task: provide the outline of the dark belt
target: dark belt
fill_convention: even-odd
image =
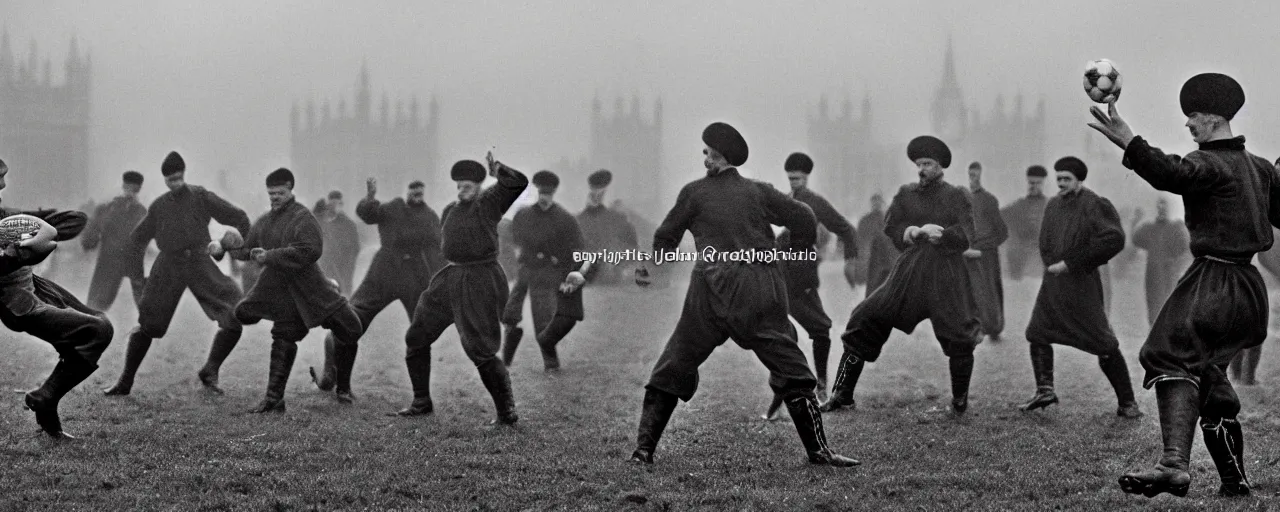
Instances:
[[[209,255],[207,246],[203,246],[198,248],[190,248],[170,251],[171,254],[185,258],[191,258],[194,256],[207,256]]]
[[[488,258],[484,259],[465,262],[447,261],[448,266],[474,266],[487,264],[492,263],[497,263],[496,257],[494,258]]]

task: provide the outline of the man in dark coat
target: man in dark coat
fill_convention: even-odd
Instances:
[[[154,201],[143,219],[132,231],[129,244],[140,259],[151,239],[155,239],[160,252],[152,266],[139,305],[138,325],[130,332],[123,369],[117,383],[103,392],[108,396],[130,395],[135,375],[154,339],[161,338],[166,334],[184,292],[189,288],[208,318],[218,323],[219,328],[214,337],[206,364],[197,374],[203,385],[212,392],[221,393],[217,385],[220,366],[237,344],[242,334],[242,327],[232,311],[244,295],[234,280],[222,272],[209,255],[218,242],[210,240],[209,223],[211,219],[231,227],[235,232],[229,234],[238,239],[248,232],[251,222],[244,211],[203,187],[187,184],[185,180],[185,163],[178,153],[170,151],[160,168],[169,190]]]
[[[1035,396],[1021,408],[1027,411],[1039,409],[1058,402],[1053,379],[1053,344],[1075,347],[1098,357],[1100,367],[1115,391],[1119,402],[1118,415],[1128,418],[1141,417],[1134,395],[1127,366],[1119,347],[1119,343],[1109,324],[1103,298],[1103,287],[1098,268],[1117,255],[1125,246],[1125,235],[1117,212],[1111,202],[1083,186],[1088,172],[1086,165],[1076,157],[1067,156],[1057,161],[1054,166],[1060,191],[1047,205],[1040,234],[1040,250],[1046,270],[1025,336],[1030,343],[1030,355],[1037,388]]]
[[[122,194],[110,202],[97,207],[80,237],[82,248],[87,251],[101,248],[95,267],[88,295],[87,305],[95,311],[108,311],[115,301],[122,279],[129,278],[136,307],[140,302],[145,283],[142,258],[132,252],[135,248],[129,244],[129,235],[133,229],[147,214],[147,208],[138,201],[137,197],[145,178],[137,171],[126,171],[123,176]]]
[[[1034,165],[1027,168],[1026,177],[1028,192],[1026,196],[1015,201],[1000,211],[1010,232],[1006,251],[1011,279],[1021,280],[1024,275],[1033,275],[1038,269],[1038,241],[1040,228],[1047,199],[1043,192],[1043,184],[1048,174],[1044,166]]]
[[[583,300],[581,286],[585,277],[581,271],[585,262],[575,262],[574,253],[584,251],[583,235],[576,219],[553,199],[559,184],[559,177],[550,171],[544,170],[534,174],[532,181],[538,192],[537,203],[517,211],[512,226],[514,242],[519,249],[520,281],[525,283],[532,311],[536,338],[542,354],[545,372],[557,372],[560,367],[556,346],[584,316]],[[517,332],[525,296],[512,294],[508,299],[503,317],[508,334],[503,341],[502,356],[504,365],[511,365],[521,337],[512,333]],[[573,283],[572,287],[563,287],[568,283]]]
[[[969,249],[963,253],[973,289],[974,299],[983,333],[995,341],[999,340],[1004,327],[1003,288],[999,248],[1008,237],[1008,230],[1000,211],[999,203],[995,196],[982,186],[982,165],[978,162],[972,162],[968,168],[975,234]]]
[[[396,413],[403,416],[431,414],[434,409],[430,393],[431,347],[449,326],[456,326],[464,352],[476,367],[483,384],[493,399],[497,413],[495,424],[510,425],[519,421],[507,368],[498,357],[501,341],[500,315],[508,297],[508,281],[497,261],[499,249],[497,223],[528,186],[529,181],[522,173],[494,160],[491,154],[487,156],[489,175],[497,178],[496,184],[482,191],[480,187],[485,178],[485,166],[472,160],[459,161],[451,168],[451,177],[458,186],[458,200],[445,207],[442,213],[442,249],[447,265],[433,276],[431,283],[420,299],[406,334],[406,359],[414,395],[412,405]]]
[[[68,291],[53,282],[33,274],[31,268],[49,256],[58,241],[70,240],[81,233],[85,226],[86,216],[83,212],[50,210],[26,211],[0,207],[0,219],[22,214],[39,218],[48,225],[41,227],[41,234],[6,248],[0,255],[0,322],[14,333],[27,333],[52,345],[59,355],[58,363],[41,387],[25,394],[24,405],[35,414],[36,422],[47,435],[56,438],[72,438],[63,431],[57,409],[61,398],[90,376],[98,367],[97,362],[112,340],[114,329],[105,314],[87,307]],[[0,190],[5,189],[8,166],[0,159]]]
[[[885,234],[884,229],[885,212],[883,195],[878,192],[871,196],[871,211],[860,219],[856,230],[863,238],[858,246],[866,248],[865,271],[866,287],[864,291],[864,298],[871,295],[887,278],[892,267],[900,253],[890,237]]]
[[[319,218],[324,237],[324,250],[319,263],[324,274],[338,281],[342,293],[348,297],[354,292],[353,280],[356,263],[360,250],[359,235],[357,225],[345,212],[342,191],[332,190],[324,200],[324,205]]]
[[[902,253],[895,263],[886,281],[853,310],[843,335],[844,351],[830,400],[823,405],[824,412],[855,407],[854,391],[865,364],[876,361],[894,328],[910,334],[921,321],[929,319],[944,353],[948,356],[953,397],[952,410],[957,415],[964,414],[968,405],[968,391],[974,363],[973,352],[980,338],[969,276],[962,253],[970,247],[969,241],[974,231],[971,205],[966,191],[944,181],[944,170],[951,162],[950,150],[943,141],[929,135],[912,139],[907,148],[907,157],[919,167],[920,182],[902,186],[887,211],[884,231]]]
[[[744,349],[752,350],[770,372],[769,383],[775,394],[783,397],[811,463],[845,468],[860,462],[834,453],[828,446],[814,392],[817,382],[796,340],[796,332],[787,315],[787,286],[783,268],[774,260],[734,261],[733,257],[775,252],[772,224],[791,230],[790,255],[810,255],[809,266],[815,265],[816,219],[807,205],[790,198],[768,184],[742,177],[737,170],[747,159],[749,148],[737,129],[717,121],[703,131],[706,176],[682,187],[675,204],[654,234],[653,252],[670,257],[675,254],[686,231],[692,232],[700,257],[695,263],[680,319],[655,365],[647,385],[638,430],[637,446],[629,461],[651,464],[660,437],[679,400],[689,401],[697,390],[699,368],[715,349],[731,338]],[[636,273],[637,284],[647,287],[649,264],[642,262]],[[798,273],[810,271],[797,263],[787,268]]]
[[[1184,497],[1190,485],[1189,459],[1198,417],[1207,449],[1217,467],[1222,484],[1218,494],[1226,496],[1248,495],[1251,491],[1244,469],[1243,434],[1237,417],[1242,406],[1226,374],[1227,366],[1240,350],[1260,345],[1267,336],[1269,310],[1264,280],[1250,260],[1274,245],[1272,226],[1280,226],[1280,173],[1271,163],[1246,151],[1244,137],[1232,135],[1230,121],[1244,104],[1244,91],[1234,79],[1218,73],[1202,73],[1187,80],[1180,93],[1180,101],[1191,135],[1200,148],[1184,157],[1165,154],[1134,133],[1111,103],[1107,114],[1095,106],[1090,110],[1098,122],[1089,124],[1125,150],[1123,164],[1157,189],[1183,196],[1191,252],[1195,259],[1164,304],[1138,357],[1146,371],[1144,388],[1156,387],[1164,452],[1155,468],[1129,472],[1118,480],[1124,492],[1153,496],[1164,492]]]
[[[1168,202],[1164,197],[1157,199],[1155,220],[1137,228],[1134,234],[1134,245],[1147,253],[1147,257],[1144,286],[1149,325],[1154,325],[1157,316],[1165,301],[1174,288],[1182,269],[1181,263],[1188,250],[1189,236],[1184,222],[1172,221],[1168,218]]]
[[[411,318],[421,294],[426,289],[434,272],[443,267],[440,249],[440,220],[435,211],[424,202],[425,184],[419,180],[409,183],[405,198],[396,198],[385,204],[376,199],[377,183],[376,178],[367,178],[367,196],[359,202],[356,209],[357,216],[367,224],[377,225],[381,246],[375,254],[365,277],[350,302],[359,316],[363,329],[367,330],[377,315],[393,302],[399,301]],[[324,392],[334,389],[338,366],[354,364],[354,361],[338,361],[334,336],[331,332],[325,339],[325,360],[322,374],[318,376],[314,368],[309,368],[314,384]],[[336,397],[340,402],[349,403],[354,399],[350,389],[337,388]],[[349,356],[356,357],[356,347],[352,343]]]
[[[362,330],[358,316],[317,263],[323,249],[323,234],[319,223],[312,213],[293,197],[294,177],[289,169],[281,168],[267,175],[266,185],[272,209],[256,221],[241,244],[221,244],[211,249],[219,260],[225,250],[238,260],[253,260],[263,267],[253,287],[235,309],[236,316],[242,324],[251,325],[265,319],[273,322],[267,391],[263,399],[250,413],[285,412],[284,392],[297,352],[297,345],[312,328],[322,326],[340,340],[337,349],[342,353],[337,359],[348,364],[340,364],[337,373],[338,386],[349,389],[352,357],[345,357],[353,348]]]
[[[586,208],[577,215],[577,221],[582,231],[585,251],[596,253],[600,251],[620,252],[639,248],[636,228],[628,219],[625,213],[606,207],[604,200],[608,188],[612,181],[612,173],[605,169],[599,169],[588,176],[588,202]],[[595,266],[589,279],[594,284],[612,285],[622,283],[625,278],[629,279],[632,274],[628,265],[610,263]]]
[[[819,403],[827,399],[827,368],[831,342],[829,337],[832,321],[825,311],[818,292],[819,280],[817,265],[804,262],[796,272],[786,271],[789,315],[806,331],[813,343],[813,359],[818,383],[816,397]],[[843,247],[844,271],[847,280],[852,288],[858,252],[857,231],[824,197],[808,189],[808,179],[814,167],[812,159],[804,153],[792,153],[783,164],[792,190],[791,197],[807,205],[813,212],[820,228],[824,226],[837,237]],[[780,395],[775,396],[764,417],[771,420],[778,418],[783,401]],[[791,247],[790,232],[785,229],[780,235],[775,245],[780,249]]]

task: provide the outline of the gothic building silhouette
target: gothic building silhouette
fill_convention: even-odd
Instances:
[[[592,101],[588,155],[574,159],[562,158],[552,170],[562,177],[557,199],[571,211],[579,211],[584,204],[587,189],[586,178],[590,173],[603,168],[611,171],[614,178],[606,201],[622,200],[624,204],[649,210],[661,208],[664,189],[662,129],[663,107],[661,98],[655,100],[649,120],[643,115],[639,98],[632,96],[629,109],[621,96],[615,99],[611,116],[604,112],[601,100],[597,97]]]
[[[335,113],[327,99],[318,110],[315,101],[309,98],[301,109],[296,101],[290,113],[291,139],[291,160],[294,170],[303,172],[309,179],[299,183],[298,193],[311,201],[334,189],[342,190],[351,208],[365,193],[365,182],[368,177],[378,178],[379,196],[382,200],[403,195],[406,184],[417,179],[423,181],[428,191],[436,190],[447,176],[447,170],[437,166],[439,117],[439,106],[433,96],[426,112],[422,112],[416,94],[407,103],[402,99],[396,100],[393,111],[389,97],[383,93],[375,116],[367,65],[362,65],[357,81],[352,107],[349,111],[346,98],[340,98]]]
[[[981,161],[984,168],[984,183],[1001,185],[995,188],[1003,203],[1014,200],[1004,191],[1021,190],[1021,179],[1027,167],[1034,164],[1049,165],[1045,153],[1045,101],[1038,100],[1034,115],[1026,111],[1022,94],[1016,96],[1011,110],[1006,107],[1003,96],[996,96],[993,112],[984,118],[975,107],[969,105],[959,85],[953,48],[949,40],[943,60],[941,80],[931,101],[930,115],[931,133],[945,141],[952,150],[953,160],[949,170],[963,171],[971,161]],[[811,154],[815,159],[814,187],[827,195],[834,205],[848,216],[856,217],[869,210],[869,199],[872,193],[881,192],[888,202],[904,182],[903,175],[912,168],[905,158],[906,141],[877,141],[872,136],[876,131],[871,112],[871,99],[864,98],[859,115],[854,116],[850,101],[846,99],[840,114],[833,115],[824,95],[819,101],[816,112],[808,115],[808,137]],[[965,174],[949,173],[948,180],[956,185],[967,186]]]
[[[69,52],[63,64],[63,83],[53,82],[51,61],[49,57],[40,58],[35,40],[31,41],[27,57],[22,60],[15,59],[7,30],[0,37],[0,156],[14,173],[10,175],[5,204],[27,207],[52,206],[72,207],[89,195],[89,132],[91,116],[91,80],[92,60],[88,53],[81,54],[76,37],[71,39]]]

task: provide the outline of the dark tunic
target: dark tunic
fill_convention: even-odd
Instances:
[[[817,266],[805,263],[803,271],[799,273],[787,271],[788,307],[790,313],[811,338],[828,339],[832,321],[826,313],[817,289],[820,283]],[[825,198],[806,188],[792,191],[791,197],[807,205],[813,211],[818,224],[818,240],[816,244],[820,260],[824,231],[835,234],[842,246],[844,259],[851,260],[857,258],[859,251],[858,232]],[[784,229],[779,236],[776,244],[781,250],[791,246],[790,231]],[[789,265],[784,262],[784,269]]]
[[[338,281],[342,294],[353,294],[353,281],[356,262],[360,249],[360,244],[357,224],[342,212],[338,212],[332,220],[321,220],[320,223],[324,238],[324,250],[319,263],[324,274]]]
[[[1066,263],[1068,271],[1061,274],[1052,274],[1046,270],[1025,336],[1030,343],[1068,345],[1096,355],[1110,354],[1119,350],[1118,341],[1109,324],[1103,298],[1103,285],[1098,269],[1125,248],[1125,236],[1118,214],[1111,202],[1086,187],[1076,193],[1056,196],[1050,200],[1046,209],[1040,236],[1040,250],[1045,268],[1060,261]]]
[[[415,310],[417,301],[430,282],[432,275],[444,265],[441,255],[440,219],[432,209],[424,203],[410,206],[403,198],[397,198],[384,204],[375,199],[365,198],[358,203],[356,211],[358,217],[367,224],[377,225],[381,246],[375,254],[363,280],[351,298],[351,304],[359,314],[363,325],[367,328],[375,317],[392,302],[399,301],[409,316]]]
[[[893,243],[892,239],[884,234],[884,221],[885,213],[881,211],[871,211],[860,219],[857,228],[858,232],[863,238],[860,247],[866,247],[862,273],[866,287],[864,293],[864,297],[869,295],[884,282],[900,252]]]
[[[792,251],[812,250],[816,235],[816,219],[808,206],[792,199],[766,183],[742,177],[736,169],[728,169],[685,185],[681,190],[674,205],[654,234],[653,251],[664,253],[677,250],[686,231],[692,233],[699,258],[695,263],[680,319],[654,367],[646,388],[670,393],[688,402],[698,388],[698,367],[730,337],[742,348],[754,351],[770,371],[770,386],[785,399],[801,396],[812,398],[817,381],[796,341],[796,332],[788,317],[786,277],[778,264],[711,261],[701,258],[708,246],[720,254],[741,250],[773,251],[775,240],[771,225],[779,225],[791,230]],[[797,272],[808,271],[800,265],[789,265]]]
[[[593,252],[605,250],[612,251],[621,251],[639,248],[636,229],[628,219],[625,213],[610,209],[602,205],[589,206],[577,215],[577,221],[583,234],[584,250]],[[630,283],[632,275],[623,275],[622,271],[632,267],[620,263],[616,264],[608,263],[597,265],[591,271],[590,281],[594,284],[607,284]]]
[[[210,219],[234,228],[242,234],[249,232],[250,222],[246,213],[212,192],[196,185],[187,185],[174,191],[166,192],[153,202],[144,218],[131,232],[131,243],[140,258],[148,242],[154,238],[160,251],[150,271],[139,307],[139,324],[144,335],[158,339],[165,335],[185,289],[190,288],[208,318],[218,322],[221,327],[234,330],[241,328],[232,311],[244,295],[236,282],[221,271],[208,254]]]
[[[260,275],[237,308],[237,314],[244,323],[245,318],[264,319],[276,322],[293,320],[299,316],[307,329],[316,327],[336,311],[346,305],[346,301],[330,284],[317,263],[323,250],[323,235],[319,223],[305,206],[292,200],[284,205],[263,215],[252,226],[242,248],[230,251],[231,256],[242,261],[250,259],[251,249],[259,247],[266,250]]]
[[[1249,263],[1255,254],[1269,249],[1273,245],[1272,226],[1280,226],[1280,175],[1271,163],[1244,150],[1244,137],[1208,142],[1186,156],[1166,155],[1140,137],[1133,139],[1125,151],[1123,164],[1157,189],[1182,195],[1190,241],[1190,250],[1195,259],[1162,308],[1138,357],[1145,369],[1144,388],[1163,380],[1187,380],[1197,383],[1208,377],[1210,386],[1230,386],[1220,372],[1241,349],[1258,346],[1266,339],[1268,324],[1268,300],[1261,274]],[[1225,418],[1234,416],[1227,411],[1202,410]]]
[[[576,320],[583,320],[583,287],[569,294],[560,293],[558,289],[569,273],[579,269],[583,263],[574,261],[573,254],[584,250],[583,235],[575,218],[558,204],[554,204],[545,211],[536,204],[522,209],[516,213],[512,226],[515,244],[520,248],[518,261],[520,268],[521,279],[528,287],[534,319],[535,331],[541,333],[554,316],[563,316]],[[508,301],[506,319],[519,318],[519,311],[523,306],[523,296],[512,294]],[[514,307],[515,315],[510,314]]]
[[[464,352],[477,367],[499,361],[496,356],[501,344],[500,316],[508,295],[508,280],[497,262],[499,248],[497,225],[505,213],[528,186],[528,178],[521,173],[503,165],[497,173],[497,183],[481,192],[472,201],[451,203],[442,210],[442,253],[448,264],[434,275],[428,288],[423,292],[412,317],[412,322],[405,335],[407,346],[406,361],[409,366],[430,366],[431,346],[450,325],[456,326]],[[415,395],[420,383],[415,383]]]
[[[137,248],[130,244],[129,235],[147,213],[147,208],[135,199],[121,196],[97,207],[80,237],[81,245],[86,251],[100,249],[89,290],[87,303],[95,310],[108,311],[115,300],[122,280],[126,277],[130,279],[134,294],[135,306],[140,300],[145,281],[143,258],[133,252]]]
[[[82,360],[95,367],[101,355],[111,342],[114,333],[112,324],[103,313],[87,307],[68,291],[49,280],[33,274],[30,266],[23,266],[12,258],[0,256],[0,322],[14,332],[30,334],[52,345],[62,358]],[[43,219],[57,230],[56,240],[61,242],[72,239],[82,232],[86,223],[86,214],[76,211],[57,211],[53,210],[25,211],[0,207],[0,219],[23,213]]]
[[[1029,195],[1015,201],[1001,211],[1009,233],[1006,249],[1010,277],[1018,281],[1025,275],[1034,274],[1037,266],[1038,242],[1041,225],[1048,199],[1043,195]]]
[[[974,219],[974,237],[970,245],[972,249],[982,251],[978,258],[966,258],[965,262],[970,276],[977,314],[983,330],[987,335],[998,336],[1004,329],[1003,289],[999,248],[1008,239],[1008,230],[1000,211],[998,199],[984,188],[970,192]]]
[[[979,324],[974,311],[969,278],[962,255],[969,247],[969,236],[973,231],[972,208],[966,191],[943,181],[938,181],[922,187],[919,183],[904,185],[894,198],[886,215],[884,232],[901,252],[885,282],[853,310],[842,338],[847,349],[865,361],[875,362],[894,328],[910,334],[922,320],[929,319],[944,353],[950,357],[970,355],[977,343]],[[929,223],[945,228],[940,243],[935,245],[922,238],[912,244],[902,240],[906,229],[912,226],[920,227]]]
[[[1154,323],[1160,309],[1173,289],[1184,268],[1183,259],[1188,253],[1189,236],[1185,224],[1181,222],[1172,222],[1166,219],[1159,219],[1138,228],[1134,235],[1134,245],[1146,252],[1147,258],[1145,276],[1145,293],[1149,325]]]

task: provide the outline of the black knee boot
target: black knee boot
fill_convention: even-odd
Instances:
[[[284,395],[288,378],[296,358],[297,348],[296,343],[277,339],[273,341],[270,357],[269,376],[266,394],[263,400],[249,412],[254,413],[277,412],[285,412]]]
[[[409,374],[414,395],[414,399],[410,406],[393,414],[400,416],[416,416],[433,414],[434,408],[430,393],[430,381],[432,366],[430,345],[415,351],[412,355],[406,356],[406,365]]]
[[[336,343],[334,334],[330,333],[326,335],[324,343],[324,362],[322,367],[322,371],[318,377],[314,367],[309,367],[309,373],[313,382],[319,390],[327,392],[334,389],[336,380],[337,368]]]
[[[819,407],[821,412],[829,412],[845,408],[852,410],[856,409],[856,402],[853,397],[855,388],[865,365],[865,361],[846,350],[842,356],[830,399]]]
[[[557,345],[572,329],[576,325],[577,320],[563,316],[555,316],[551,322],[537,335],[536,340],[540,348],[544,363],[544,372],[558,372],[560,368],[560,363],[558,358]]]
[[[243,331],[239,329],[233,329],[220,328],[213,339],[206,364],[198,373],[198,377],[204,386],[215,393],[221,394],[224,392],[218,387],[220,367],[225,360],[237,345]]]
[[[1196,421],[1199,416],[1200,395],[1195,385],[1186,381],[1173,380],[1156,383],[1156,387],[1164,452],[1158,464],[1150,469],[1130,472],[1120,477],[1119,482],[1124,492],[1152,497],[1164,492],[1179,496],[1186,496],[1192,478],[1188,470],[1191,446],[1194,440]]]
[[[678,403],[678,397],[668,393],[647,388],[645,396],[638,429],[637,446],[629,461],[634,462],[652,464],[656,447]]]
[[[1115,391],[1118,401],[1117,415],[1128,418],[1137,418],[1142,416],[1135,399],[1134,393],[1127,366],[1121,354],[1118,350],[1114,353],[1099,357],[1099,366]]]
[[[1203,418],[1200,423],[1205,445],[1212,458],[1219,473],[1221,481],[1219,495],[1229,497],[1251,495],[1251,490],[1245,472],[1243,454],[1243,438],[1240,424],[1237,419]]]
[[[45,433],[52,437],[74,439],[71,435],[64,433],[57,410],[61,398],[90,376],[97,369],[96,365],[75,357],[62,357],[41,387],[25,394],[25,406],[34,413],[37,423]]]
[[[1030,411],[1059,403],[1059,400],[1054,390],[1054,356],[1052,346],[1048,344],[1036,343],[1030,343],[1030,356],[1037,387],[1036,393],[1031,400],[1023,404],[1020,408],[1025,411]]]
[[[822,335],[812,337],[813,349],[814,368],[818,383],[816,392],[818,401],[823,402],[828,398],[827,387],[828,365],[831,341],[828,336]]]
[[[953,396],[952,407],[954,413],[958,415],[965,413],[968,406],[968,395],[974,364],[974,358],[972,354],[948,358]]]
[[[502,361],[507,367],[512,364],[516,350],[523,336],[523,329],[515,324],[506,325],[502,347]]]
[[[139,329],[135,328],[129,335],[125,356],[124,367],[117,383],[113,386],[103,391],[106,396],[118,396],[129,395],[134,382],[134,378],[152,343],[152,338],[142,333]]]
[[[1255,347],[1243,350],[1244,356],[1241,380],[1242,384],[1248,386],[1256,385],[1256,372],[1259,364],[1262,346],[1260,345]]]
[[[334,368],[336,384],[336,397],[338,401],[345,403],[351,403],[355,400],[351,388],[351,381],[353,369],[358,349],[358,345],[354,343],[346,343],[334,346]]]
[[[836,454],[828,446],[823,425],[816,401],[811,398],[801,396],[786,401],[786,405],[809,458],[810,463],[840,467],[849,467],[859,465],[859,461]]]
[[[490,422],[491,424],[512,425],[518,421],[518,415],[516,411],[516,405],[511,384],[506,366],[494,359],[478,367],[482,382],[493,398],[498,418]]]

